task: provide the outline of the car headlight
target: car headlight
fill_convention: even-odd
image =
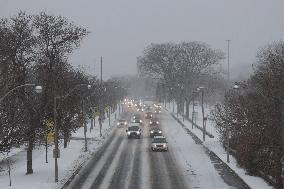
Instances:
[[[159,124],[158,120],[156,123]]]
[[[152,121],[150,121],[150,124],[152,124]]]
[[[117,123],[117,125],[120,125],[120,123]]]
[[[159,131],[159,133],[162,133],[162,131]]]
[[[137,134],[140,134],[140,131],[137,131]]]
[[[130,131],[128,131],[127,134],[130,135]]]
[[[153,133],[153,131],[150,131],[150,133]]]
[[[127,122],[123,123],[126,125],[127,125]]]
[[[142,120],[140,120],[140,123],[142,123]]]

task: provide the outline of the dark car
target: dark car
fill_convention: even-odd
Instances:
[[[158,120],[150,120],[149,125],[152,126],[159,126],[159,124],[160,124]]]
[[[161,113],[161,109],[159,108],[155,108],[154,113],[158,114]]]
[[[150,137],[158,136],[162,136],[162,131],[158,128],[153,128],[151,129],[150,130]]]
[[[141,125],[142,124],[142,120],[138,118],[136,118],[131,121],[134,123],[139,123]]]
[[[126,126],[127,125],[127,121],[125,119],[121,119],[117,121],[117,125],[118,127],[122,126]]]
[[[132,118],[133,119],[141,119],[141,115],[139,114],[134,114]]]
[[[147,112],[145,115],[145,118],[148,119],[152,119],[153,118],[153,114],[151,112]]]

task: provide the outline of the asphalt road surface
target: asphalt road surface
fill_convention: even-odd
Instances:
[[[68,188],[73,189],[122,189],[126,188],[129,189],[143,189],[147,188],[158,189],[171,189],[169,188],[181,189],[188,188],[184,178],[178,167],[174,156],[171,152],[171,145],[169,144],[169,152],[152,152],[150,149],[151,139],[149,136],[149,131],[148,120],[143,119],[142,134],[142,138],[138,139],[128,139],[126,133],[126,128],[116,128],[101,148],[94,154],[92,158],[82,170],[76,176],[70,184]],[[125,118],[130,119],[130,114],[127,114]]]

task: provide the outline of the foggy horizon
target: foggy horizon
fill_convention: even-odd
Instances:
[[[51,0],[47,1],[31,0],[24,1],[16,0],[7,1],[1,0],[0,17],[9,17],[15,15],[20,11],[25,11],[30,14],[38,13],[45,10],[48,14],[60,15],[66,17],[71,21],[78,25],[85,27],[91,32],[83,42],[79,49],[75,50],[70,60],[73,65],[86,67],[90,73],[99,75],[100,71],[100,57],[103,56],[103,65],[104,69],[103,74],[104,79],[114,76],[125,75],[134,75],[136,72],[136,57],[142,55],[143,49],[151,43],[158,43],[171,42],[178,43],[184,41],[201,41],[209,44],[212,48],[221,50],[227,54],[227,39],[231,39],[230,48],[231,78],[233,80],[245,77],[252,71],[251,65],[256,61],[255,57],[258,50],[269,43],[283,39],[284,33],[283,34],[284,26],[279,24],[280,20],[284,17],[284,13],[282,9],[284,2],[279,0],[275,1],[255,0],[247,1],[243,0],[239,1],[235,1],[217,0],[213,2],[209,0],[199,1],[198,0],[173,2],[168,0],[148,1],[139,2],[129,0],[115,1],[59,1]],[[223,67],[226,71],[227,60],[223,60]]]

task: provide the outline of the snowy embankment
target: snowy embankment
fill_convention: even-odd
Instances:
[[[260,189],[270,189],[274,187],[268,185],[262,178],[254,176],[251,176],[246,173],[246,170],[238,166],[238,164],[236,160],[233,156],[230,155],[230,163],[227,163],[227,157],[225,149],[219,141],[218,133],[217,133],[214,122],[208,119],[206,123],[206,130],[214,136],[214,138],[211,138],[206,135],[206,138],[204,143],[203,141],[203,145],[213,152],[225,163],[248,184],[251,188]],[[176,106],[175,104],[174,113],[172,108],[169,111],[170,112],[174,114],[178,119],[182,121],[185,126],[195,135],[201,140],[203,140],[203,132],[195,127],[192,128],[192,122],[182,118],[182,116],[176,114]],[[201,127],[202,127],[202,111],[200,106],[195,106],[195,111],[198,112],[197,114],[196,124]],[[205,107],[205,117],[209,117],[211,111],[210,107]],[[189,114],[191,118],[192,113],[192,109],[191,108]]]
[[[12,168],[11,173],[12,185],[13,186],[9,187],[9,181],[7,165],[3,164],[1,165],[3,170],[0,173],[0,188],[2,189],[6,188],[13,189],[40,189],[60,188],[69,178],[80,165],[90,158],[92,153],[96,151],[101,144],[103,143],[105,138],[111,133],[114,124],[115,118],[115,112],[111,116],[110,127],[108,118],[104,121],[102,129],[102,137],[99,136],[99,125],[97,120],[94,128],[90,133],[90,122],[87,124],[88,152],[84,152],[84,128],[81,128],[71,135],[75,139],[71,139],[69,143],[67,148],[63,149],[63,141],[60,142],[60,158],[58,159],[59,171],[59,181],[57,185],[54,181],[54,160],[52,156],[52,150],[55,146],[49,146],[48,151],[48,163],[45,162],[45,146],[38,147],[33,150],[33,167],[34,173],[30,175],[25,175],[26,169],[26,153],[25,149],[12,149],[13,155],[11,152],[9,155],[12,162]],[[118,115],[117,111],[116,113],[117,117]]]

